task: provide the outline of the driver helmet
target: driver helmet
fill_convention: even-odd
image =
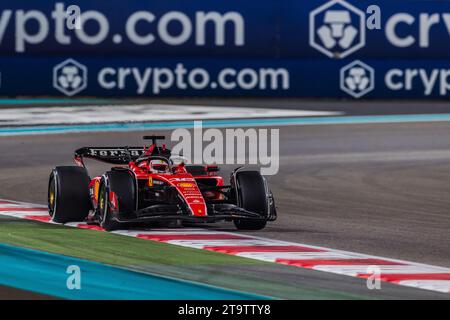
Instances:
[[[157,159],[155,160],[151,160],[149,163],[149,170],[154,173],[169,173],[169,167],[168,163],[162,160]]]

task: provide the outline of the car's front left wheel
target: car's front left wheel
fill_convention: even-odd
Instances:
[[[265,180],[258,171],[241,171],[236,173],[235,185],[235,189],[237,201],[237,205],[246,210],[259,214],[262,219],[242,219],[234,220],[234,223],[238,230],[260,230],[265,228],[269,214],[269,210],[268,195]]]

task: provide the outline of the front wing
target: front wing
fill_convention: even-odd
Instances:
[[[248,211],[233,204],[227,203],[222,203],[218,204],[207,204],[208,214],[205,216],[195,216],[191,215],[179,205],[168,204],[166,205],[162,204],[154,205],[136,211],[134,215],[121,216],[120,214],[113,219],[121,223],[140,223],[174,220],[181,220],[186,222],[201,223],[211,223],[224,220],[229,221],[238,219],[253,220],[266,220],[270,221],[275,219],[272,217],[262,217],[260,214]]]

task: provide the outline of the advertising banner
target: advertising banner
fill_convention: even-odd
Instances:
[[[0,95],[136,96],[264,96],[347,98],[448,98],[450,78],[450,0],[398,0],[394,1],[368,0],[273,0],[249,1],[225,0],[187,2],[182,0],[126,1],[113,0],[41,1],[5,0],[0,3]]]

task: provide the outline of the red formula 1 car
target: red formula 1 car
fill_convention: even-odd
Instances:
[[[158,146],[156,142],[166,138],[162,136],[145,136],[144,139],[152,140],[151,147],[86,147],[76,150],[74,160],[78,166],[59,166],[52,170],[49,181],[48,196],[49,212],[54,222],[63,223],[81,221],[99,225],[108,230],[124,229],[131,225],[146,224],[153,222],[169,222],[210,223],[220,221],[233,221],[237,229],[250,230],[263,229],[268,221],[276,220],[276,211],[273,196],[264,177],[257,171],[247,171],[243,168],[238,168],[231,173],[229,185],[224,185],[224,178],[218,175],[219,168],[215,166],[201,165],[186,165],[182,157],[172,155],[165,145]],[[117,165],[101,176],[90,178],[84,163],[83,158],[89,158]]]

